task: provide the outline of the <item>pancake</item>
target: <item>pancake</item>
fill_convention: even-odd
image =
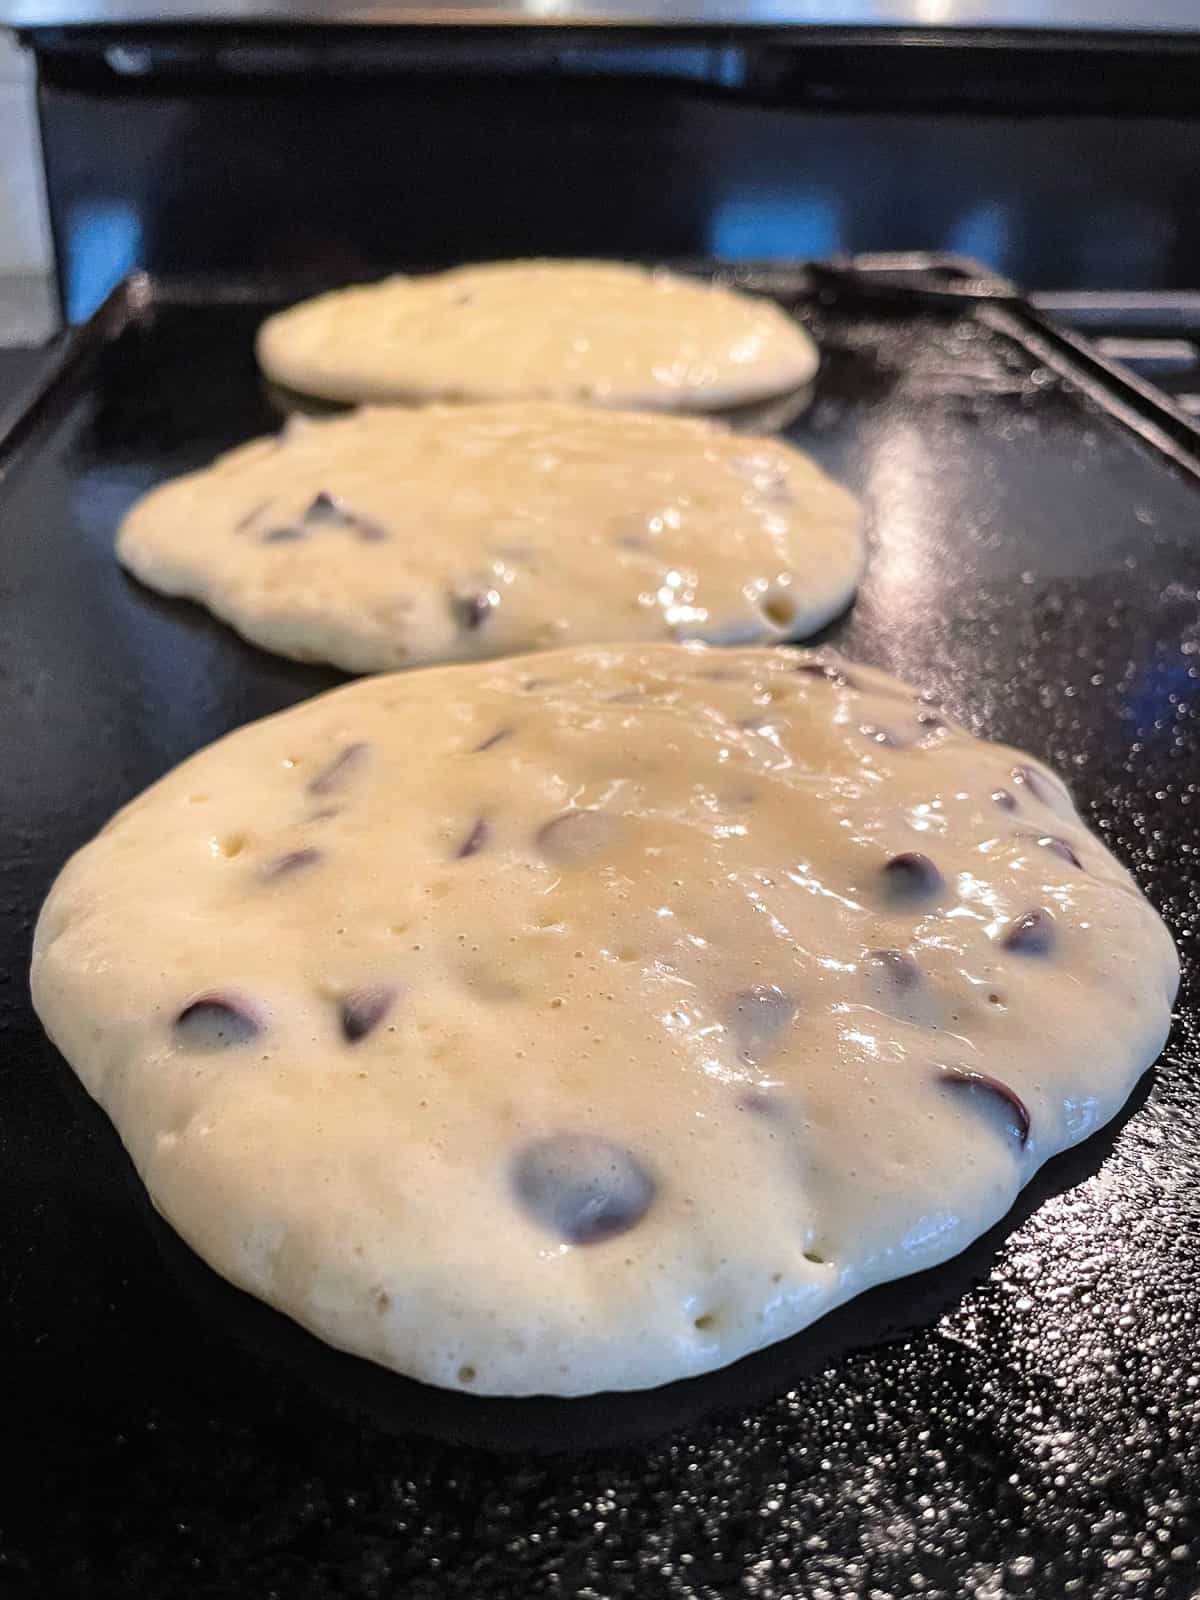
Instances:
[[[45,1029],[116,1125],[158,1209],[212,1267],[335,1345],[438,1386],[495,1394],[571,1394],[657,1385],[720,1366],[796,1331],[870,1285],[941,1262],[1000,1219],[1039,1165],[1113,1116],[1164,1042],[1179,971],[1171,938],[1126,871],[1082,824],[1060,779],[1022,752],[973,738],[891,677],[809,652],[658,646],[586,649],[366,679],[231,734],[187,761],[128,806],[62,870],[36,927],[32,988]]]
[[[620,408],[711,411],[743,405],[809,385],[818,368],[818,350],[805,330],[772,301],[670,273],[614,262],[535,260],[471,265],[425,276],[398,276],[321,295],[266,319],[255,347],[261,368],[272,380],[295,390],[335,401],[554,399]]]
[[[157,591],[198,600],[252,641],[285,656],[365,671],[593,642],[698,638],[746,643],[804,636],[823,626],[852,599],[865,561],[861,506],[801,452],[779,440],[749,439],[709,421],[534,402],[463,407],[373,408],[320,423],[298,418],[278,438],[255,440],[201,470],[158,487],[134,504],[118,532],[118,558]]]

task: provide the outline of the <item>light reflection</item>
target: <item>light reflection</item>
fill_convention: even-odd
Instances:
[[[924,1255],[930,1245],[939,1239],[958,1230],[961,1225],[961,1219],[954,1211],[928,1213],[901,1239],[901,1254]]]
[[[864,908],[859,902],[830,888],[810,873],[805,873],[803,866],[792,869],[785,869],[784,876],[795,885],[816,895],[831,899],[853,911],[860,911]]]
[[[882,1059],[877,1036],[854,1029],[843,1030],[842,1037],[847,1043],[857,1045],[864,1054],[877,1061]]]
[[[127,201],[112,196],[80,200],[70,207],[63,222],[68,243],[63,255],[68,265],[68,280],[64,290],[68,314],[72,320],[81,320],[92,313],[117,282],[140,264],[143,240],[142,226],[136,208]]]
[[[725,259],[818,258],[834,254],[843,242],[837,210],[828,199],[812,191],[774,192],[732,195],[717,201],[709,227],[709,252]]]
[[[870,459],[865,487],[867,502],[888,507],[888,537],[874,552],[871,573],[875,611],[889,618],[889,631],[898,639],[924,640],[928,632],[915,623],[937,614],[944,579],[937,557],[938,527],[929,512],[928,484],[937,474],[937,465],[930,457],[929,442],[918,427],[897,422]],[[928,664],[923,657],[910,662],[900,658],[891,665],[896,672],[918,678]]]

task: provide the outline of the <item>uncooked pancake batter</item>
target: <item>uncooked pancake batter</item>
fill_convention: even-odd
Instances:
[[[653,1385],[718,1366],[795,1331],[869,1285],[943,1261],[1002,1216],[1040,1163],[1111,1118],[1164,1041],[1179,970],[1170,936],[1125,871],[1083,826],[1058,778],[1019,751],[975,740],[894,679],[808,652],[658,647],[581,650],[362,681],[235,733],[185,763],[121,812],[61,873],[36,928],[32,991],[47,1031],[112,1118],[160,1210],[213,1267],[336,1345],[432,1383],[480,1393],[572,1393]]]
[[[816,346],[803,328],[772,301],[698,280],[615,262],[532,260],[467,266],[435,274],[399,277],[321,295],[269,318],[258,332],[257,358],[269,378],[302,392],[340,401],[554,399],[613,406],[708,412],[762,399],[808,385],[819,367]]]
[[[378,408],[323,422],[295,419],[278,438],[253,441],[204,469],[160,486],[135,504],[118,533],[118,556],[131,571],[155,589],[200,601],[254,642],[286,656],[365,671],[589,642],[690,638],[743,643],[807,635],[831,619],[853,596],[865,558],[860,505],[801,452],[780,441],[742,436],[714,422],[534,402],[472,407]]]

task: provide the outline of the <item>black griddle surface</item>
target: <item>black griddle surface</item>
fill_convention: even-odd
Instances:
[[[803,308],[827,353],[813,408],[788,432],[869,502],[875,555],[858,603],[829,633],[840,648],[935,691],[970,729],[1025,745],[1067,774],[1087,816],[1167,916],[1184,955],[1185,983],[1173,1041],[1118,1126],[1050,1166],[1012,1217],[958,1262],[858,1300],[810,1332],[719,1375],[647,1394],[578,1402],[491,1402],[435,1393],[334,1353],[214,1278],[152,1215],[113,1136],[42,1036],[28,1006],[26,972],[33,917],[59,866],[118,806],[201,744],[341,679],[261,654],[192,606],[160,600],[123,575],[111,554],[116,521],[139,491],[279,422],[250,355],[261,307],[155,300],[102,353],[67,372],[23,433],[0,486],[1,668],[6,729],[0,779],[4,959],[0,1006],[0,1368],[5,1378],[0,1593],[66,1596],[439,1597],[750,1597],[754,1600],[1179,1597],[1200,1590],[1200,1060],[1192,951],[1200,870],[1200,490],[1171,427],[1184,466],[1172,466],[1111,414],[1140,398],[1048,364],[1019,311],[897,301],[887,308],[838,294]]]

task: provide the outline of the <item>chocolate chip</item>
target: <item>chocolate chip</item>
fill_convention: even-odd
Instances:
[[[325,491],[319,491],[302,515],[305,522],[323,525],[345,526],[354,521],[353,515],[339,499]]]
[[[1055,943],[1054,920],[1050,912],[1042,908],[1035,908],[1024,913],[1013,922],[1004,936],[1002,943],[1005,948],[1022,955],[1039,956],[1049,954]]]
[[[991,799],[996,805],[1005,810],[1014,811],[1017,806],[1017,800],[1007,788],[999,788],[991,792]]]
[[[397,993],[396,988],[385,986],[374,986],[352,991],[343,999],[340,1016],[343,1035],[348,1043],[357,1043],[374,1029],[385,1017],[395,1001]]]
[[[748,1089],[739,1095],[736,1102],[737,1108],[772,1121],[783,1120],[786,1116],[786,1105],[781,1095],[760,1089]]]
[[[482,753],[493,747],[511,735],[513,731],[511,728],[501,728],[475,747],[472,753]]]
[[[290,526],[282,526],[271,530],[261,536],[260,543],[271,543],[294,542],[304,539],[306,535],[302,529]]]
[[[454,597],[454,607],[461,625],[468,630],[478,629],[487,621],[492,611],[499,604],[499,596],[493,589]]]
[[[286,853],[267,865],[262,875],[266,881],[276,881],[315,866],[324,859],[324,852],[316,847],[310,846]]]
[[[200,996],[184,1007],[175,1020],[174,1031],[180,1042],[194,1051],[215,1051],[246,1044],[262,1033],[263,1024],[252,1006],[240,997],[227,993],[214,993]]]
[[[904,748],[908,742],[893,730],[869,723],[860,724],[860,733],[874,743],[891,748]]]
[[[456,853],[456,859],[463,859],[471,856],[482,850],[490,840],[492,829],[486,818],[480,817],[460,846]]]
[[[657,1184],[645,1166],[624,1146],[590,1134],[561,1134],[539,1140],[522,1151],[513,1162],[511,1179],[516,1197],[534,1221],[566,1242],[578,1245],[596,1244],[632,1229],[654,1202]]]
[[[310,779],[306,787],[309,794],[322,796],[340,790],[355,777],[366,761],[370,747],[366,741],[354,741],[346,746],[323,768]]]
[[[1037,844],[1043,848],[1048,850],[1078,869],[1083,870],[1083,865],[1078,855],[1069,842],[1057,836],[1045,835],[1037,838]]]
[[[875,980],[884,980],[899,990],[912,990],[922,981],[920,969],[914,957],[908,952],[893,948],[869,951],[864,960],[864,966]]]
[[[726,1023],[742,1059],[753,1064],[759,1062],[778,1044],[782,1033],[791,1025],[799,1010],[795,999],[776,985],[759,985],[734,994]]]
[[[890,894],[908,900],[927,900],[939,895],[944,887],[944,881],[940,872],[933,862],[924,854],[919,852],[904,852],[891,858],[883,868],[884,879]]]
[[[1030,1113],[1022,1099],[1006,1084],[991,1075],[960,1067],[944,1066],[938,1068],[940,1080],[949,1086],[958,1089],[966,1089],[995,1099],[1003,1107],[1008,1131],[1015,1137],[1022,1148],[1026,1146],[1031,1129]]]
[[[550,820],[537,831],[536,842],[547,859],[560,864],[573,865],[586,861],[609,849],[618,842],[624,831],[623,819],[610,813],[588,808],[566,812]]]

